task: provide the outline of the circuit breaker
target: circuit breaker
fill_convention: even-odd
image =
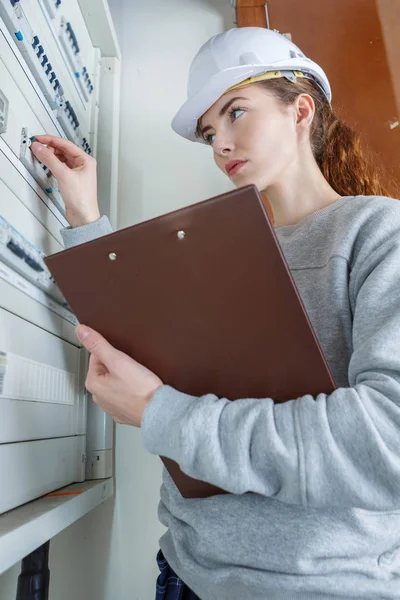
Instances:
[[[94,45],[77,0],[0,0],[0,478],[1,482],[0,513],[75,481],[82,481],[88,471],[88,455],[93,455],[93,448],[87,448],[88,416],[85,383],[89,356],[76,338],[75,331],[78,322],[42,259],[63,249],[60,228],[67,226],[64,203],[55,179],[45,166],[36,159],[30,151],[31,136],[46,133],[67,138],[89,154],[96,156],[101,98],[101,50]],[[94,440],[93,428],[97,424],[105,435],[107,448],[99,442],[98,459],[104,466],[96,471],[103,477],[111,476],[112,420],[94,413],[90,436]]]

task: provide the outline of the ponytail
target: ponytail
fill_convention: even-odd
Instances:
[[[282,105],[287,106],[293,103],[298,95],[302,93],[308,94],[313,98],[315,105],[315,113],[310,132],[310,140],[313,153],[320,170],[333,189],[341,196],[354,196],[359,195],[397,197],[397,185],[392,177],[387,176],[377,157],[374,157],[372,152],[363,148],[359,134],[344,123],[335,113],[332,109],[321,89],[311,81],[306,79],[298,79],[295,84],[283,78],[256,83],[274,94]]]

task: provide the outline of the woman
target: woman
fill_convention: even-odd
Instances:
[[[86,385],[95,399],[118,422],[141,427],[146,450],[174,459],[188,475],[211,483],[231,493],[203,499],[183,499],[164,468],[158,517],[168,530],[160,540],[157,598],[224,600],[400,598],[400,203],[392,197],[363,157],[357,136],[336,117],[330,106],[331,92],[325,72],[282,35],[259,28],[234,29],[214,37],[201,48],[190,69],[188,99],[173,121],[174,130],[190,140],[211,144],[217,166],[238,186],[254,183],[267,196],[278,238],[338,388],[331,394],[308,395],[275,405],[272,398],[231,401],[210,394],[196,399],[164,384],[157,375],[115,349],[97,333],[80,325],[77,333],[92,356]],[[66,141],[42,135],[31,149],[54,173],[65,201],[70,227],[62,231],[66,247],[112,232],[107,218],[98,214],[94,160]]]

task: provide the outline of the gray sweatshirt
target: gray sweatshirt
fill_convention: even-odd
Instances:
[[[331,394],[307,395],[274,405],[274,398],[229,400],[210,393],[197,399],[166,385],[161,386],[145,409],[142,425],[143,444],[149,452],[174,459],[187,474],[231,492],[204,499],[183,499],[164,467],[158,518],[169,530],[160,538],[160,546],[171,567],[202,600],[312,600],[377,599],[392,600],[400,598],[400,202],[387,197],[344,197],[290,226],[279,227],[275,231],[338,388]],[[61,230],[66,248],[112,232],[108,219],[103,216],[97,222],[74,229]]]

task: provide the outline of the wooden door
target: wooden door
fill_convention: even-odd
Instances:
[[[278,29],[282,33],[290,33],[293,41],[312,59],[323,67],[331,83],[333,94],[333,105],[349,125],[356,129],[373,149],[380,154],[385,164],[400,182],[400,21],[400,0],[335,0],[330,2],[318,0],[268,0],[267,5],[270,29]],[[259,0],[237,0],[237,26],[267,26],[265,3]]]

